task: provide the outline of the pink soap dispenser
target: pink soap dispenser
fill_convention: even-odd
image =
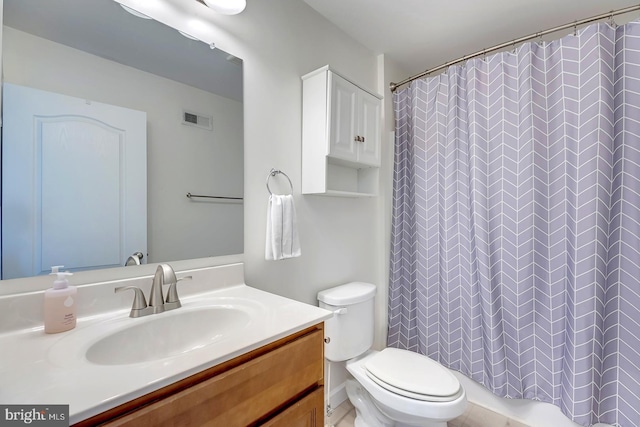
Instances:
[[[67,277],[73,273],[58,271],[64,266],[53,266],[50,275],[56,275],[58,278],[54,281],[53,288],[47,289],[44,296],[44,329],[45,333],[57,333],[67,331],[76,327],[76,304],[77,288],[69,285]]]

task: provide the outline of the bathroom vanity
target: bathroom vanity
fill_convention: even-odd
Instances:
[[[179,278],[189,274],[193,279],[180,284],[182,308],[138,318],[129,317],[133,294],[113,292],[119,286],[139,286],[147,295],[151,282],[150,276],[79,286],[78,328],[62,334],[45,334],[41,325],[42,292],[0,296],[0,348],[13,350],[0,352],[0,375],[3,379],[0,400],[3,404],[70,404],[70,425],[85,426],[94,425],[127,426],[143,425],[222,426],[266,425],[271,426],[322,426],[324,401],[324,332],[323,321],[333,316],[330,311],[258,290],[244,284],[243,265],[239,263],[176,273]]]
[[[76,424],[77,427],[84,426],[105,425],[109,426],[166,425],[196,426],[205,424],[209,426],[243,426],[255,424],[274,426],[321,426],[323,421],[323,328],[321,323],[192,376]]]

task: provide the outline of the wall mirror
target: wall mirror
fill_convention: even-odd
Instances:
[[[113,0],[4,0],[2,48],[3,61],[2,280],[45,274],[51,265],[61,264],[72,271],[78,271],[123,266],[138,246],[127,246],[134,236],[144,241],[142,263],[156,263],[243,253],[243,131],[242,60],[153,20],[133,15]],[[78,119],[80,126],[58,121],[59,117],[79,117],[73,110],[57,113],[57,100],[47,112],[36,111],[29,121],[34,128],[14,132],[23,116],[14,112],[24,108],[24,87],[45,99],[34,97],[36,108],[49,103],[49,96],[63,96],[90,106],[103,105],[116,108],[127,118],[143,114],[144,147],[141,166],[122,166],[122,157],[129,154],[132,137],[103,119]],[[33,147],[26,155],[31,161],[28,169],[18,165],[9,146]],[[85,248],[82,239],[89,234],[92,247]],[[145,202],[143,207],[133,207],[131,198]],[[100,128],[98,137],[85,127]],[[85,159],[79,151],[88,151],[89,161]],[[108,173],[95,176],[102,168]],[[131,189],[135,196],[126,196]],[[125,216],[134,216],[132,223]]]

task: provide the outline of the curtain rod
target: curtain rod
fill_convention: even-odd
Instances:
[[[571,28],[576,28],[581,25],[623,14],[640,10],[640,4],[612,11],[595,16],[559,26],[539,32],[507,42],[470,54],[461,57],[425,71],[396,83],[390,83],[390,91],[394,93],[397,88],[405,84],[446,68],[452,65],[511,46],[541,37],[548,34]]]

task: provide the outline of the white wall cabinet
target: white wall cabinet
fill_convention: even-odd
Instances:
[[[302,77],[303,83],[303,130],[302,163],[302,194],[314,194],[352,197],[377,195],[380,160],[381,130],[381,97],[364,90],[326,66]]]

